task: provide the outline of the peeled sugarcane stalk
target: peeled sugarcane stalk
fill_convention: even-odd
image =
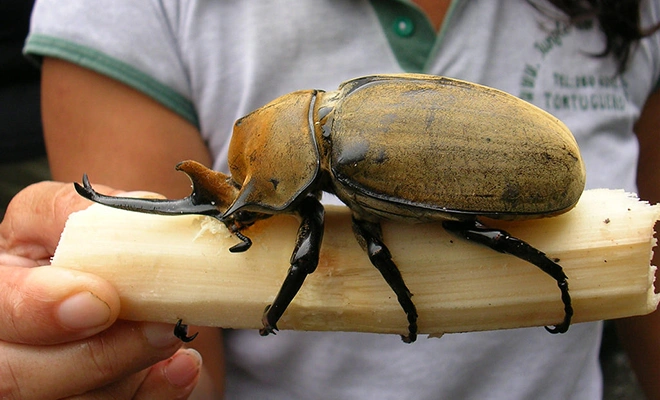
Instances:
[[[246,329],[260,328],[263,309],[274,299],[287,272],[298,226],[296,218],[280,215],[259,222],[244,232],[255,242],[249,251],[236,254],[227,250],[238,242],[221,223],[209,217],[195,216],[159,216],[119,210],[94,204],[89,209],[70,215],[51,265],[90,272],[105,278],[115,286],[121,297],[121,319],[173,322],[181,319],[188,324]],[[384,238],[411,292],[418,311],[420,333],[435,334],[552,325],[561,321],[564,313],[559,291],[554,280],[534,266],[509,255],[498,253],[445,232],[440,224],[404,224],[385,221],[383,225]],[[489,226],[501,228],[541,250],[562,265],[567,275],[574,308],[573,323],[646,314],[654,311],[660,299],[653,287],[655,267],[650,266],[655,221],[660,219],[660,205],[652,206],[623,191],[591,190],[585,191],[575,209],[556,217],[516,222],[488,221]],[[359,331],[406,334],[407,322],[394,294],[357,243],[351,230],[350,214],[348,208],[327,206],[326,225],[319,266],[307,279],[278,324],[279,329]]]

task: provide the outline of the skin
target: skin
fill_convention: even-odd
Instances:
[[[415,3],[424,11],[434,28],[436,32],[439,31],[445,16],[452,1],[448,0],[414,0],[414,4]]]
[[[53,399],[77,395],[81,398],[184,398],[190,394],[198,379],[201,360],[195,352],[179,349],[182,344],[171,336],[172,325],[167,324],[116,322],[120,306],[118,294],[109,283],[91,274],[44,267],[53,253],[67,217],[71,212],[85,208],[90,204],[75,193],[70,184],[45,182],[28,187],[17,195],[10,204],[0,228],[0,349],[0,399]],[[106,187],[105,191],[118,193]]]
[[[172,198],[181,198],[189,193],[189,183],[183,174],[177,173],[172,168],[181,160],[194,159],[209,167],[211,159],[196,128],[164,107],[140,93],[117,82],[66,62],[46,58],[43,68],[42,108],[46,140],[54,178],[63,181],[79,181],[84,171],[89,174],[94,185],[103,184],[127,190],[148,190],[161,193]],[[660,372],[660,317],[655,313],[650,316],[619,321],[620,332],[629,349],[632,361],[649,398],[660,398],[660,388],[656,382]],[[636,129],[643,147],[640,162],[639,184],[641,197],[654,202],[660,201],[660,195],[654,183],[660,180],[657,149],[660,149],[657,128],[660,102],[655,94],[649,100]],[[136,328],[122,324],[114,324],[110,321],[85,333],[91,342],[115,333],[124,336],[121,341],[104,341],[105,353],[116,367],[112,372],[131,382],[150,382],[153,369],[144,364],[127,366],[135,356],[119,348],[126,342],[135,342],[130,333]],[[204,355],[205,365],[192,398],[220,398],[223,391],[223,355],[219,330],[203,331],[193,345]],[[420,7],[426,11],[434,26],[439,30],[450,1],[418,0]],[[54,328],[56,322],[46,321],[45,326],[23,328],[27,332],[37,328],[42,330],[40,339],[29,341],[27,349],[35,349],[31,345],[67,336]],[[0,368],[9,363],[22,363],[24,368],[38,367],[37,360],[22,360],[10,357],[0,361]],[[105,385],[106,381],[88,380],[86,389],[102,391],[113,389]],[[144,390],[157,390],[157,385],[143,385]],[[0,308],[10,304],[0,297]],[[58,233],[50,232],[52,241],[57,239]],[[36,308],[32,312],[39,316],[40,310]],[[191,327],[191,333],[198,330]]]
[[[631,364],[648,399],[660,398],[660,349],[660,310],[645,316],[623,319],[616,321],[620,339],[630,358]],[[648,98],[640,118],[636,124],[635,129],[640,145],[637,180],[639,196],[653,204],[660,203],[660,158],[659,150],[660,146],[660,91],[656,91]],[[660,253],[656,247],[652,265],[660,266]],[[656,272],[656,287],[660,277],[660,273]],[[656,224],[656,231],[660,228],[660,224]]]

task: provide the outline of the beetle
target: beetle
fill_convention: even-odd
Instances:
[[[417,334],[417,312],[410,293],[383,239],[379,220],[386,219],[404,222],[442,221],[444,229],[461,237],[528,261],[556,280],[564,307],[564,318],[557,326],[545,328],[552,333],[567,332],[573,313],[567,278],[560,265],[532,246],[502,230],[488,227],[481,220],[485,218],[511,220],[551,217],[569,211],[577,202],[585,186],[585,169],[576,140],[566,126],[554,116],[514,96],[489,87],[450,78],[417,74],[368,75],[343,82],[336,91],[309,90],[293,92],[278,98],[235,122],[228,155],[230,176],[209,169],[194,161],[184,161],[175,167],[189,176],[194,187],[190,196],[176,200],[136,199],[101,195],[93,190],[86,175],[74,186],[82,196],[105,205],[135,211],[169,215],[192,214],[208,215],[219,220],[241,241],[228,250],[236,252],[246,251],[253,242],[241,232],[257,221],[283,212],[297,215],[301,221],[287,276],[274,300],[264,311],[262,335],[276,333],[278,321],[301,287],[306,276],[317,268],[324,227],[324,209],[319,199],[323,191],[333,193],[351,209],[354,235],[394,292],[408,319],[408,333],[402,336],[403,342],[414,342]],[[176,336],[188,339],[179,321]]]

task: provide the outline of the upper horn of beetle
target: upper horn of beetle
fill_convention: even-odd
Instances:
[[[241,209],[269,214],[287,209],[312,185],[319,173],[320,157],[315,135],[314,110],[317,94],[315,89],[290,93],[273,101],[235,122],[228,158],[232,179],[241,186],[234,202],[225,213],[224,218]]]

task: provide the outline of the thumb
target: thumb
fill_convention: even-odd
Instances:
[[[88,337],[109,327],[117,318],[120,308],[119,295],[108,282],[91,274],[47,266],[43,267],[29,268],[0,266],[0,340],[16,343],[35,344],[51,344],[68,342]]]
[[[71,183],[49,182],[41,182],[27,187],[17,194],[8,205],[4,220],[0,226],[0,246],[12,254],[33,259],[41,259],[46,260],[53,254],[67,219],[71,213],[87,208],[91,202],[78,195]],[[121,192],[99,185],[99,189],[109,194],[113,195]]]

